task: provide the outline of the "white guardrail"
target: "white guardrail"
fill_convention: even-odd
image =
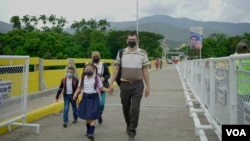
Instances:
[[[12,125],[23,126],[27,126],[36,127],[36,133],[39,134],[40,130],[40,125],[38,124],[29,124],[26,122],[27,108],[28,85],[29,61],[29,56],[10,56],[0,55],[0,61],[3,61],[10,60],[9,64],[2,66],[0,66],[0,128],[6,126],[8,126],[8,130],[11,131],[12,129]],[[17,60],[20,61],[19,65],[13,65],[13,60]]]
[[[190,117],[192,117],[194,121],[195,127],[195,134],[200,137],[201,141],[208,141],[204,130],[214,130],[220,141],[222,136],[222,125],[227,124],[250,124],[250,54],[249,54],[232,55],[228,57],[214,58],[205,59],[189,60],[184,60],[178,63],[177,66],[178,73],[184,89],[184,95],[186,99],[186,105],[189,106],[190,112]],[[201,112],[204,114],[209,124],[201,124],[199,116]]]

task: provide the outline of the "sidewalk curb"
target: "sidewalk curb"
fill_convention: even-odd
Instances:
[[[26,123],[30,123],[35,121],[40,120],[40,119],[52,114],[59,113],[61,110],[62,112],[63,106],[63,101],[61,101],[57,103],[50,104],[41,108],[28,112],[26,116]],[[0,130],[0,135],[8,132],[8,125],[1,127]],[[21,127],[19,126],[12,126],[12,129],[16,129],[17,127]],[[22,122],[22,120],[18,120],[17,122]]]

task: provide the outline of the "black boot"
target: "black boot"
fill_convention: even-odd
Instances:
[[[100,115],[98,119],[98,123],[101,124],[103,123],[102,114],[104,112],[100,112]]]
[[[94,140],[94,136],[95,126],[92,126],[91,124],[90,128],[88,138],[92,141]]]
[[[88,122],[86,125],[87,130],[86,133],[87,138],[88,137],[90,133],[90,124]]]

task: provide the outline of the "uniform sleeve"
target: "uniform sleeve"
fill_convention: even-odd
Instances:
[[[141,66],[146,67],[150,65],[150,62],[147,55],[147,53],[146,51],[143,61],[143,65]]]
[[[119,56],[120,52],[118,51],[116,58],[115,62],[114,60],[114,65],[116,66],[120,65],[120,57]]]
[[[101,89],[103,86],[103,84],[101,80],[100,81],[100,77],[97,77],[98,84],[97,88],[98,86],[98,89]]]
[[[81,79],[79,79],[78,87],[80,87],[80,85]]]

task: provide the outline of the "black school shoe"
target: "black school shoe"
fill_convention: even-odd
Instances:
[[[88,134],[88,138],[92,141],[94,141],[94,135],[92,135]]]
[[[101,124],[103,123],[103,120],[101,115],[98,119],[98,123]]]
[[[77,123],[77,119],[74,119],[72,123]]]
[[[136,137],[129,136],[129,141],[134,141],[134,138]]]
[[[68,122],[64,122],[63,125],[64,128],[66,128],[68,124],[66,123]]]
[[[136,135],[136,131],[135,130],[133,131],[129,131],[127,127],[126,132],[127,133],[129,137],[129,141],[134,141],[135,135]]]

